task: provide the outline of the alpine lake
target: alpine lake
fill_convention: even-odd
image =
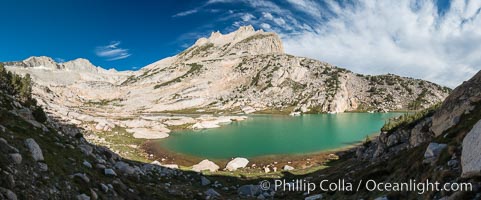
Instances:
[[[300,116],[266,115],[248,115],[248,119],[223,125],[219,128],[196,130],[189,129],[172,132],[169,137],[154,142],[161,148],[178,154],[205,159],[230,159],[236,157],[252,158],[265,156],[300,155],[334,150],[348,147],[366,140],[366,138],[378,134],[381,128],[389,119],[404,114],[392,112],[394,113],[350,113],[328,114],[307,114]]]

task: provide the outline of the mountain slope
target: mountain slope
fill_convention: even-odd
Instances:
[[[449,89],[426,81],[390,75],[369,76],[353,73],[347,70],[316,60],[288,55],[283,52],[282,43],[276,34],[254,30],[251,26],[241,27],[237,31],[224,35],[218,32],[212,33],[209,38],[201,38],[191,47],[175,56],[161,60],[132,73],[107,72],[97,68],[87,67],[79,74],[72,72],[72,68],[78,69],[79,64],[56,64],[51,60],[30,62],[34,57],[20,63],[21,68],[13,66],[8,69],[21,73],[31,72],[35,80],[43,86],[56,80],[64,80],[63,76],[75,81],[54,81],[63,83],[68,89],[64,91],[53,92],[60,93],[70,92],[69,88],[73,88],[82,94],[79,103],[99,100],[105,84],[112,84],[106,88],[113,94],[103,98],[107,100],[122,99],[122,103],[111,109],[133,111],[150,112],[203,109],[215,112],[220,111],[238,112],[250,108],[257,110],[316,112],[372,111],[393,110],[415,110],[425,108],[443,100],[449,94]],[[62,73],[44,72],[49,75],[35,76],[42,73],[34,69],[47,65],[62,69]],[[71,78],[69,73],[80,75],[84,73],[89,76],[79,78]],[[96,84],[91,83],[84,86],[89,81],[96,81]]]
[[[472,183],[472,189],[467,191],[428,191],[422,195],[424,199],[464,199],[479,199],[481,191],[480,183],[481,173],[481,157],[479,150],[481,139],[481,132],[480,128],[481,120],[481,70],[473,77],[454,89],[442,104],[422,113],[416,117],[410,118],[381,133],[379,137],[358,147],[351,155],[354,160],[370,163],[368,167],[360,167],[356,169],[359,179],[374,178],[380,182],[407,182],[409,178],[419,181],[429,180],[443,183]],[[383,193],[391,199],[417,198],[416,193],[393,192]]]

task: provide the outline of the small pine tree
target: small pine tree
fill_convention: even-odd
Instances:
[[[23,102],[27,102],[31,99],[32,89],[32,83],[31,78],[29,74],[26,74],[22,79],[21,77],[20,85],[20,89],[19,93],[21,101]]]
[[[41,106],[37,106],[33,109],[32,114],[34,116],[35,120],[41,123],[43,123],[47,121],[47,117],[42,107]]]
[[[20,76],[16,74],[12,74],[11,81],[11,83],[13,91],[12,91],[14,95],[18,94],[21,88],[21,78]]]
[[[1,62],[0,65],[0,89],[7,89],[7,85],[9,84],[8,75],[8,74],[3,64]]]

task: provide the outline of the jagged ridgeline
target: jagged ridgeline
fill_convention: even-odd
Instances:
[[[357,74],[345,69],[312,59],[285,54],[281,41],[277,34],[254,29],[250,26],[246,26],[226,35],[215,31],[209,38],[200,38],[194,45],[175,56],[164,59],[149,65],[138,71],[118,72],[114,70],[106,70],[94,66],[84,58],[62,63],[55,63],[52,59],[45,57],[33,57],[23,61],[5,63],[9,70],[22,74],[30,73],[40,87],[47,87],[57,95],[71,95],[69,101],[81,103],[96,101],[110,102],[114,110],[157,112],[179,110],[184,111],[201,109],[205,110],[238,112],[242,110],[300,112],[386,111],[391,110],[417,110],[425,108],[443,100],[448,94],[450,89],[427,81],[397,76],[392,74],[372,76]]]

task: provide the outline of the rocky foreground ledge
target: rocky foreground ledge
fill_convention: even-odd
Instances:
[[[254,185],[238,186],[239,182],[232,184],[226,184],[227,178],[208,178],[197,172],[211,169],[215,172],[219,167],[209,162],[200,163],[193,171],[184,171],[173,165],[163,165],[158,162],[144,163],[128,160],[111,151],[109,148],[92,144],[83,138],[82,131],[73,124],[67,124],[48,117],[47,122],[43,123],[37,121],[28,107],[25,107],[7,95],[0,92],[0,151],[0,199],[50,199],[54,198],[87,200],[88,199],[162,199],[168,197],[179,199],[191,199],[195,198],[210,199],[222,197],[221,193],[232,193],[247,196],[251,194],[256,187]],[[241,158],[236,158],[227,164],[226,169],[232,171],[247,166],[248,160]],[[265,195],[274,195],[273,191],[266,191]],[[219,122],[223,122],[231,118],[222,118]],[[239,120],[245,118],[234,117]]]

